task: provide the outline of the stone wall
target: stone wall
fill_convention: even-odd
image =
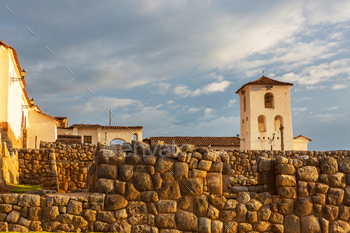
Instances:
[[[180,148],[170,145],[148,145],[133,141],[132,145],[124,143],[121,151],[101,150],[97,153],[91,184],[95,184],[95,191],[105,195],[102,208],[119,221],[104,221],[105,230],[113,231],[116,224],[120,232],[170,232],[174,233],[187,232],[278,232],[350,232],[348,221],[350,216],[350,159],[347,151],[322,152],[238,151],[209,151],[203,148],[184,147]],[[121,218],[120,213],[126,213]]]
[[[88,168],[93,162],[93,161],[97,146],[88,144],[66,144],[58,142],[56,143],[52,143],[40,142],[40,149],[22,149],[18,151],[19,157],[19,161],[20,183],[25,184],[41,185],[48,189],[54,190],[63,193],[78,189],[82,190],[84,189],[88,189],[87,182],[87,174]]]

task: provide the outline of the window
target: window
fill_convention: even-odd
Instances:
[[[265,117],[264,115],[260,115],[258,118],[258,128],[259,132],[265,132],[266,130],[266,126]]]
[[[245,132],[244,128],[245,124],[244,126],[244,120],[242,120],[242,125],[241,123],[242,129],[242,134],[241,132],[242,136]]]
[[[282,116],[278,115],[275,117],[274,123],[275,121],[275,131],[280,131],[280,126],[283,125],[283,120]]]
[[[138,135],[135,133],[133,136],[133,140],[136,140],[137,142],[138,138]]]
[[[266,93],[264,99],[265,104],[265,108],[274,108],[274,101],[273,94],[271,93]]]
[[[90,143],[91,145],[92,141],[92,136],[85,136],[84,134],[84,143]]]
[[[246,133],[248,133],[249,127],[248,121],[248,117],[246,117]]]
[[[244,109],[244,113],[246,110],[246,97],[244,95],[243,101]]]

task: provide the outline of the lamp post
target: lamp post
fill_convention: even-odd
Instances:
[[[105,142],[107,145],[107,135],[108,135],[106,131],[105,133]]]
[[[273,134],[272,137],[273,135],[271,142],[271,152],[273,149],[273,142],[275,138],[276,134],[274,132]]]
[[[284,140],[283,133],[284,127],[281,123],[279,130],[280,128],[281,134],[281,150],[284,151]]]

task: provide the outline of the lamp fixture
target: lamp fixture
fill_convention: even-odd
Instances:
[[[24,78],[27,72],[23,69],[21,72],[21,77]]]
[[[267,90],[272,90],[273,86],[266,86]]]

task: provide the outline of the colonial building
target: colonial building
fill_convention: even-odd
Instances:
[[[15,49],[0,41],[0,125],[3,132],[5,133],[11,144],[9,147],[18,148],[35,148],[41,140],[48,141],[56,141],[56,132],[55,119],[43,113],[38,106],[34,105],[34,99],[30,100],[26,91],[26,83],[24,78],[26,74],[25,70],[22,70]]]
[[[293,139],[292,120],[291,114],[290,93],[290,88],[294,85],[290,83],[274,80],[264,76],[263,76],[257,80],[245,84],[235,92],[240,95],[240,121],[241,141],[240,148],[247,150],[285,150],[302,149],[307,150],[307,141],[298,139],[299,138]],[[294,140],[298,140],[295,145],[299,145],[294,149]]]
[[[150,143],[155,142],[162,141],[166,144],[174,144],[180,146],[186,144],[194,145],[200,147],[209,148],[213,150],[236,150],[240,149],[240,139],[237,137],[151,137],[143,140],[143,142],[150,144]]]
[[[97,144],[97,142],[104,142],[110,144],[114,140],[121,140],[125,142],[130,142],[133,140],[142,140],[142,132],[143,126],[106,126],[95,124],[74,124],[69,127],[58,127],[58,138],[60,138],[60,135],[77,135],[81,136],[81,143],[88,143]]]

